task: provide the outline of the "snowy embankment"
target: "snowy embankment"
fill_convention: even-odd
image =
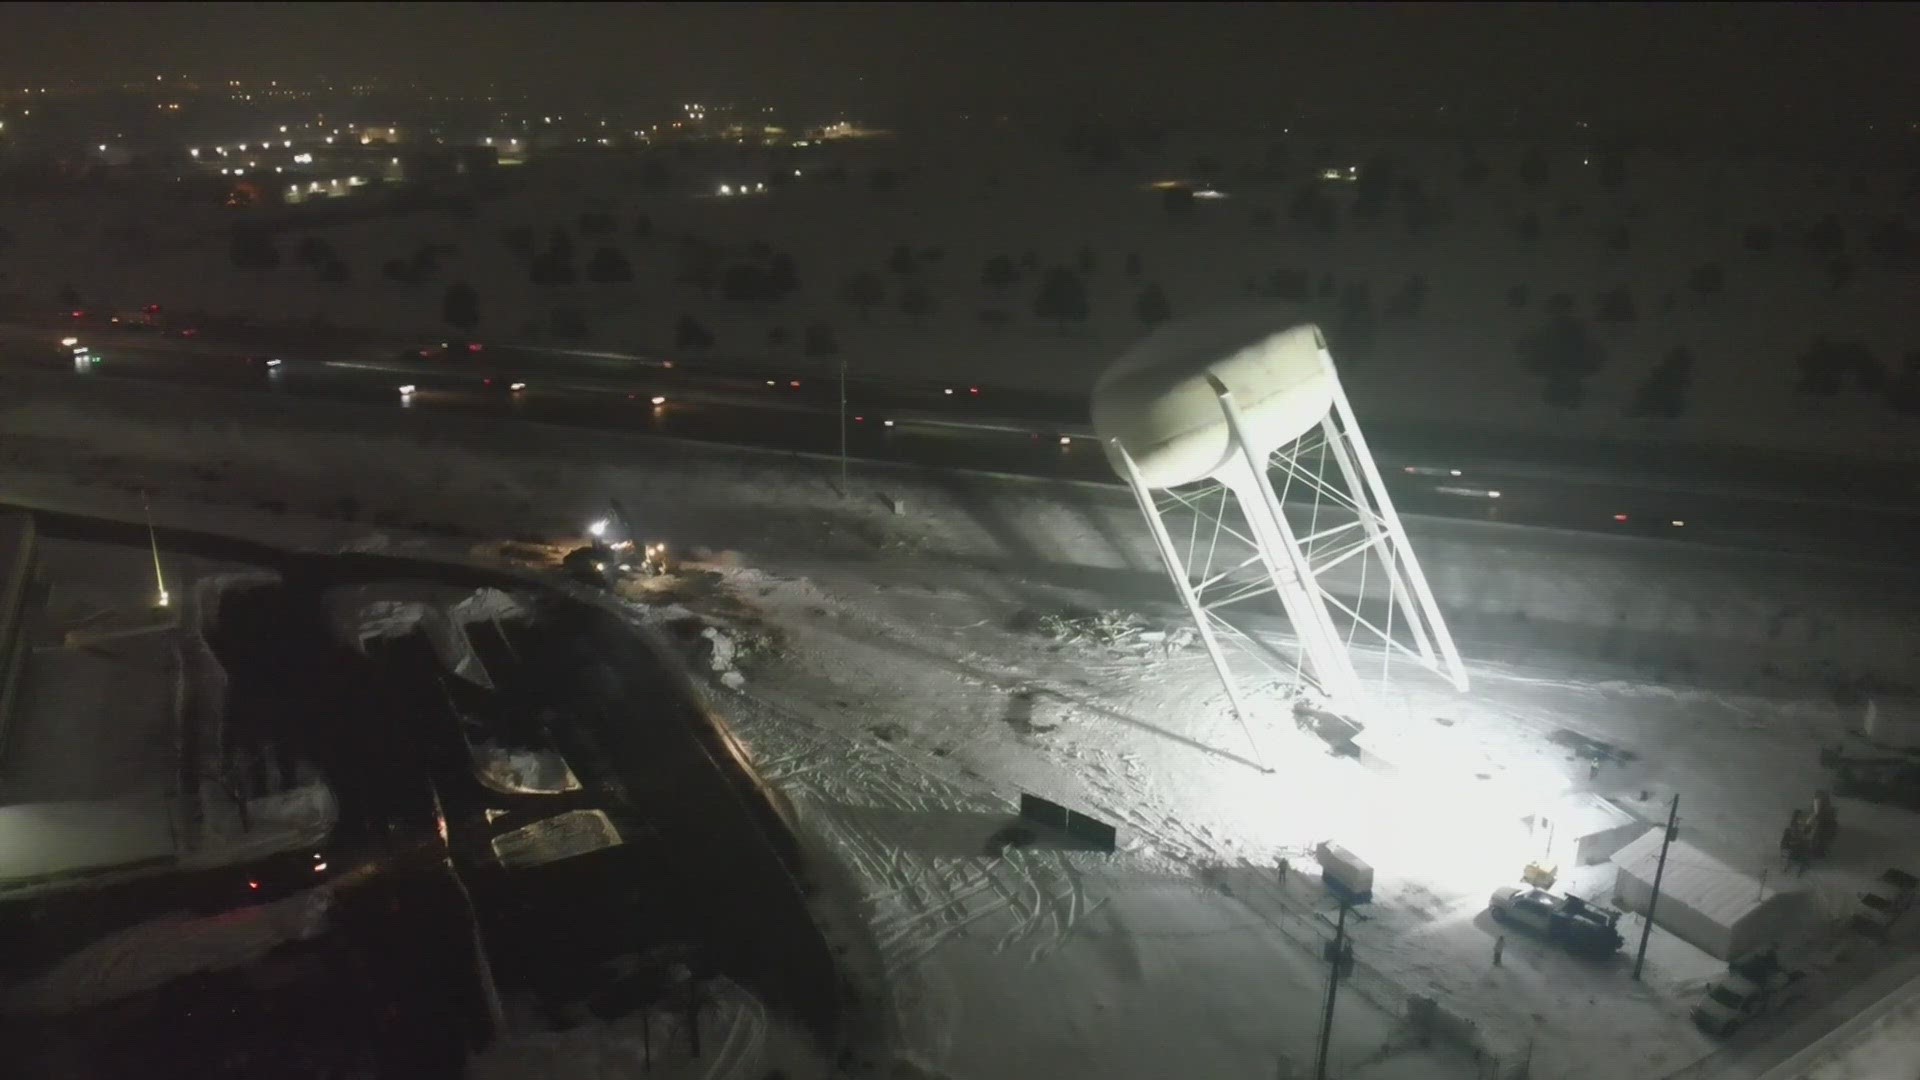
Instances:
[[[1296,1029],[1320,972],[1282,926],[1315,925],[1316,895],[1275,896],[1272,859],[1339,836],[1380,866],[1381,902],[1354,934],[1362,960],[1386,982],[1381,1002],[1424,989],[1462,1006],[1504,1055],[1532,1052],[1537,1074],[1602,1079],[1620,1075],[1617,1031],[1630,1030],[1635,1073],[1667,1072],[1704,1049],[1683,1015],[1691,961],[1651,958],[1651,993],[1613,969],[1597,975],[1556,954],[1515,945],[1502,972],[1488,971],[1485,892],[1514,868],[1449,863],[1446,852],[1487,824],[1452,794],[1481,783],[1520,793],[1586,785],[1653,817],[1665,792],[1686,792],[1690,838],[1749,872],[1772,860],[1778,821],[1817,784],[1812,748],[1848,721],[1825,694],[1738,689],[1738,677],[1779,670],[1899,671],[1913,647],[1901,622],[1911,582],[1735,553],[1481,525],[1414,522],[1415,541],[1474,667],[1472,696],[1398,679],[1377,725],[1382,735],[1443,728],[1447,767],[1419,777],[1336,758],[1287,729],[1261,732],[1284,783],[1245,766],[1249,749],[1198,650],[1040,637],[1050,612],[1141,608],[1163,629],[1179,617],[1121,494],[1085,486],[859,468],[854,497],[834,493],[830,466],[792,457],[521,426],[511,452],[491,450],[500,429],[452,417],[372,415],[343,406],[64,383],[64,393],[0,418],[22,497],[125,512],[127,486],[112,460],[143,459],[159,517],[310,547],[361,544],[372,531],[387,549],[497,560],[505,545],[407,538],[409,524],[444,524],[475,538],[568,537],[612,493],[694,562],[659,600],[772,634],[777,648],[743,669],[751,698],[728,705],[756,759],[857,870],[873,903],[909,1056],[956,1076],[999,1074],[1020,1054],[1074,1076],[1058,1039],[1006,1040],[1038,1014],[1067,1031],[1113,1030],[1100,1009],[1229,1075],[1260,1074],[1303,1050]],[[987,848],[1015,790],[1032,790],[1118,822],[1125,858],[1095,867],[1072,853]],[[1169,978],[1202,945],[1245,978],[1211,988]],[[1141,1044],[1113,1042],[1109,1076],[1146,1075],[1159,1061]],[[1558,737],[1571,731],[1621,750],[1591,776]],[[1392,1027],[1360,1011],[1346,1050],[1355,1066]],[[1671,644],[1684,639],[1702,650],[1692,673],[1732,689],[1688,689]],[[1886,853],[1862,848],[1837,855],[1833,885]],[[916,513],[892,516],[873,494],[903,494]],[[1842,811],[1852,835],[1876,818],[1849,803]],[[1193,871],[1209,865],[1233,871],[1211,887]],[[280,514],[251,505],[268,491],[288,506]],[[1616,1022],[1603,1038],[1590,1019],[1598,1007]],[[359,521],[340,521],[337,506],[350,495]],[[164,427],[141,418],[158,409],[180,419]],[[825,741],[782,750],[811,730]],[[188,469],[222,461],[216,480]]]
[[[295,894],[274,902],[237,908],[216,915],[197,917],[175,916],[151,920],[108,934],[59,962],[43,975],[10,990],[2,1003],[8,1012],[58,1014],[123,999],[193,974],[245,967],[283,944],[312,938],[324,930],[334,885]]]
[[[576,536],[583,516],[612,492],[636,508],[648,533],[673,538],[677,549],[740,549],[818,562],[871,556],[953,558],[1027,577],[1096,585],[1115,598],[1165,600],[1160,567],[1130,501],[1115,487],[963,476],[925,478],[909,470],[862,465],[853,498],[839,496],[827,465],[789,454],[663,442],[519,424],[511,450],[500,449],[498,424],[457,416],[371,412],[356,407],[201,390],[36,379],[32,403],[0,412],[0,452],[18,501],[59,506],[77,499],[107,515],[132,516],[124,500],[144,486],[156,489],[156,513],[181,524],[309,547],[368,543],[369,533],[450,526],[471,537]],[[1920,603],[1920,575],[1873,572],[1712,549],[1436,519],[1408,523],[1442,606],[1470,652],[1588,658],[1674,677],[1716,680],[1772,669],[1783,676],[1865,675],[1901,683],[1920,654],[1903,615]],[[886,513],[879,492],[905,498],[915,513],[904,519]],[[144,485],[127,469],[139,460]]]

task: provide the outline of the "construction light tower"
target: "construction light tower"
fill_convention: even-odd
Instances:
[[[1163,327],[1113,364],[1092,390],[1092,419],[1111,463],[1134,495],[1172,580],[1212,660],[1236,715],[1253,742],[1250,686],[1239,681],[1222,645],[1223,639],[1285,683],[1289,700],[1305,698],[1350,717],[1359,712],[1365,687],[1355,657],[1376,652],[1380,679],[1398,655],[1466,690],[1466,671],[1352,411],[1324,338],[1311,323],[1275,332],[1270,316],[1258,313]],[[1254,599],[1277,594],[1295,640],[1291,647],[1260,625]]]

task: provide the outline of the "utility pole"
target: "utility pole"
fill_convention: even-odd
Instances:
[[[1648,945],[1666,862],[1670,845],[1677,836],[1677,816],[1679,797],[1677,792],[1673,797],[1647,909],[1645,913],[1645,923],[1632,975],[1633,980],[1640,980]]]
[[[842,497],[846,495],[848,490],[847,475],[847,442],[848,438],[846,381],[847,365],[844,355],[839,360],[838,368],[839,378],[839,423],[840,445],[840,474]]]
[[[1346,955],[1346,944],[1344,936],[1344,925],[1350,903],[1343,890],[1336,927],[1336,936],[1328,947],[1330,970],[1322,1024],[1317,1052],[1315,1072],[1315,1080],[1326,1080],[1329,1053],[1337,990]]]

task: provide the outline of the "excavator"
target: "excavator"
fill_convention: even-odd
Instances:
[[[652,577],[670,573],[672,567],[666,543],[637,544],[630,519],[619,501],[610,497],[608,514],[592,522],[587,529],[591,542],[568,553],[562,561],[566,569],[587,582],[611,590],[616,589],[621,581],[633,576]]]

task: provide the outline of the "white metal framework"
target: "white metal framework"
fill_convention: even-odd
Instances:
[[[1286,686],[1290,699],[1316,691],[1333,710],[1352,716],[1359,710],[1364,682],[1355,657],[1364,655],[1383,681],[1396,657],[1443,676],[1462,692],[1468,684],[1464,666],[1390,499],[1325,347],[1318,356],[1332,390],[1330,406],[1317,425],[1284,446],[1265,452],[1252,443],[1234,392],[1212,373],[1206,376],[1227,429],[1232,456],[1206,480],[1158,490],[1151,488],[1120,438],[1107,438],[1108,453],[1138,502],[1174,585],[1193,619],[1240,722],[1250,726],[1248,689],[1237,679],[1222,642],[1251,659]],[[1277,593],[1295,638],[1291,647],[1253,626],[1254,600]]]

